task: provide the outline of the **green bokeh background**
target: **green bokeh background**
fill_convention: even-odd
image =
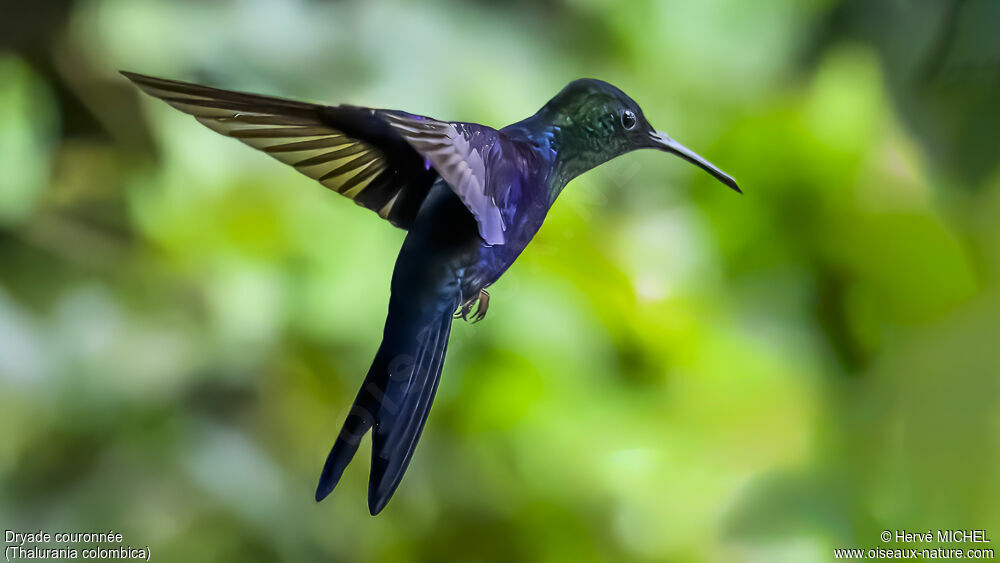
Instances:
[[[128,544],[151,546],[154,561],[828,561],[834,547],[892,547],[877,538],[883,529],[977,528],[1000,543],[1000,57],[1000,3],[993,1],[701,1],[393,2],[59,0],[6,6],[0,37],[0,528],[122,532]],[[628,154],[570,183],[523,257],[494,287],[489,318],[479,324],[456,323],[438,397],[409,471],[390,505],[378,519],[367,515],[368,440],[332,497],[318,505],[311,499],[318,473],[381,336],[391,269],[404,234],[304,177],[138,92],[115,72],[118,68],[289,97],[390,108],[499,126],[528,116],[567,82],[584,75],[610,80],[634,97],[655,125],[735,175],[747,194],[740,198],[694,167],[652,151]]]

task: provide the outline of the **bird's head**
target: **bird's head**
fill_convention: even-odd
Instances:
[[[614,85],[595,79],[579,79],[570,83],[546,104],[539,113],[544,116],[559,138],[560,150],[573,160],[572,171],[575,175],[635,149],[653,148],[674,154],[700,167],[731,188],[740,192],[734,179],[703,158],[679,143],[666,134],[653,128],[636,102]]]

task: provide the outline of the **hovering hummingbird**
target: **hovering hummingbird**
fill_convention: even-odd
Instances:
[[[140,89],[191,115],[212,130],[237,139],[289,165],[408,232],[396,261],[382,342],[323,469],[315,496],[318,502],[331,493],[368,430],[373,429],[373,447],[368,501],[372,516],[381,512],[401,481],[425,423],[439,380],[453,318],[482,320],[490,304],[487,289],[511,266],[540,228],[552,204],[568,182],[585,171],[632,150],[650,148],[674,154],[698,166],[739,193],[735,180],[666,134],[653,129],[634,100],[613,85],[592,78],[572,81],[532,116],[499,130],[473,123],[443,121],[399,111],[342,105],[326,106],[122,72]]]

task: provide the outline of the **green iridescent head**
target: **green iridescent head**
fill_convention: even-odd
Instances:
[[[561,152],[567,160],[570,175],[575,175],[635,149],[653,148],[674,154],[702,168],[736,191],[740,191],[734,179],[666,134],[656,130],[650,125],[637,103],[619,89],[609,83],[594,79],[578,79],[568,84],[540,110],[538,115],[548,122]]]

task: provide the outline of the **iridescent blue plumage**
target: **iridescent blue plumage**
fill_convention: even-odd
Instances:
[[[497,130],[480,124],[441,121],[394,110],[321,105],[230,91],[123,72],[144,91],[193,116],[208,127],[269,154],[408,231],[396,261],[382,342],[342,429],[326,461],[315,496],[320,501],[333,490],[366,432],[373,429],[373,448],[369,495],[369,510],[376,515],[387,503],[404,475],[427,417],[440,377],[453,315],[482,319],[490,302],[486,290],[509,268],[538,231],[554,201],[572,178],[610,159],[635,149],[652,148],[671,152],[699,166],[738,192],[734,180],[648,123],[637,104],[613,85],[593,79],[574,80],[530,118]]]

